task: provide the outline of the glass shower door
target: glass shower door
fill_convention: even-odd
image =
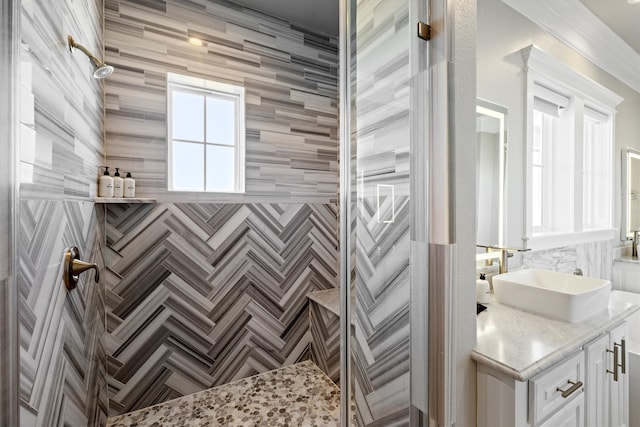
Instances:
[[[429,104],[428,51],[430,42],[417,36],[419,21],[427,22],[428,1],[398,0],[362,0],[343,3],[341,18],[341,199],[341,218],[341,284],[343,317],[342,322],[343,350],[350,353],[342,359],[343,425],[347,416],[353,425],[418,426],[428,424],[428,314],[428,156]],[[353,412],[346,411],[345,406],[353,407]]]

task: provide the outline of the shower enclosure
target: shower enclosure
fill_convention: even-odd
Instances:
[[[454,69],[454,23],[474,21],[473,6],[463,20],[452,13],[470,2],[446,0],[341,0],[340,65],[340,191],[338,196],[340,241],[342,425],[428,425],[429,421],[451,426],[457,416],[455,402],[470,391],[461,391],[460,382],[469,383],[470,373],[462,381],[454,369],[460,341],[456,325],[472,317],[458,313],[454,279],[462,274],[461,264],[472,266],[474,232],[455,218],[460,210],[473,210],[474,200],[453,190],[468,185],[470,194],[476,194],[463,172],[475,163],[455,142],[453,115],[474,117],[475,93],[463,109],[464,94],[475,92],[472,84],[453,87],[464,80]],[[66,422],[71,425],[103,425],[111,403],[107,391],[123,389],[122,409],[136,401],[125,394],[147,389],[125,381],[169,378],[186,389],[203,380],[190,366],[205,366],[211,360],[197,355],[186,364],[177,362],[153,377],[136,371],[137,364],[149,359],[130,357],[136,350],[143,356],[150,347],[139,343],[127,348],[139,336],[154,337],[153,322],[164,309],[149,310],[150,318],[120,329],[141,330],[119,343],[107,331],[139,307],[148,308],[145,286],[127,288],[129,300],[116,314],[108,309],[126,299],[113,290],[129,270],[150,267],[144,262],[135,262],[121,272],[109,268],[105,275],[111,288],[81,286],[68,295],[53,287],[46,292],[30,283],[59,280],[58,249],[79,244],[83,259],[103,267],[115,259],[103,239],[110,232],[121,239],[122,231],[143,217],[139,230],[145,230],[146,215],[166,214],[178,237],[171,242],[181,249],[184,227],[176,218],[207,227],[209,209],[262,217],[265,231],[277,215],[290,218],[296,213],[266,203],[249,213],[247,206],[170,206],[164,212],[147,205],[127,209],[96,207],[90,196],[97,168],[104,161],[103,110],[118,111],[117,89],[104,96],[103,87],[91,79],[85,57],[70,54],[65,43],[53,46],[44,43],[56,31],[46,28],[33,29],[34,23],[67,23],[63,36],[74,33],[93,52],[101,52],[103,13],[115,16],[116,4],[137,5],[127,0],[95,1],[84,2],[66,16],[66,4],[48,11],[51,1],[2,1],[2,60],[0,80],[3,92],[0,147],[0,254],[1,316],[0,424],[10,425]],[[192,355],[191,337],[205,348],[207,331],[196,329],[212,319],[197,318],[193,328],[174,320],[182,314],[206,306],[186,303],[193,294],[181,291],[183,300],[167,298],[178,315],[167,322],[181,332],[170,344]],[[109,79],[125,93],[135,84],[149,84],[152,96],[160,80],[154,73],[141,79],[135,66],[117,68],[118,48],[106,49],[104,60],[117,69]],[[336,209],[290,208],[318,218],[336,218]],[[22,102],[34,100],[35,118],[19,113]],[[141,159],[158,149],[157,139],[152,135]],[[471,49],[473,39],[468,36],[455,49]],[[430,34],[418,31],[418,23],[432,24]],[[29,150],[30,140],[51,151]],[[46,183],[52,177],[62,183],[61,190]],[[150,181],[157,190],[163,184],[156,174]],[[40,12],[54,16],[49,20],[32,19]],[[63,400],[71,409],[64,414],[57,410]],[[473,141],[474,125],[470,118],[467,135]],[[172,283],[177,287],[192,278],[184,276]],[[158,321],[157,337],[168,330]],[[126,58],[130,61],[141,58],[137,51]],[[172,398],[170,389],[155,394]],[[132,135],[136,143],[149,135]],[[120,218],[121,229],[108,222]],[[123,366],[121,377],[109,375]],[[136,103],[145,97],[128,94]],[[229,331],[224,334],[230,341],[237,335]],[[469,241],[468,251],[458,244]],[[25,281],[18,287],[18,272]],[[204,289],[209,283],[195,279]],[[302,334],[298,328],[283,329]],[[139,39],[135,30],[127,35]],[[273,313],[260,311],[267,319]],[[129,357],[128,367],[120,357]]]
[[[452,129],[453,98],[449,80],[453,75],[451,45],[454,7],[446,1],[342,1],[340,46],[341,60],[341,229],[342,367],[341,377],[343,424],[353,417],[357,425],[428,425],[430,419],[441,425],[450,425],[455,419],[455,375],[453,365],[455,349],[455,299],[453,280],[455,270],[453,166]],[[348,413],[350,399],[355,403],[355,414]]]

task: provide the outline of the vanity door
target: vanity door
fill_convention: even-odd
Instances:
[[[612,351],[608,353],[609,357],[608,370],[615,372],[617,369],[617,382],[612,373],[608,373],[610,388],[609,398],[610,410],[610,424],[605,424],[613,427],[628,426],[629,422],[629,377],[627,364],[628,358],[628,352],[626,349],[626,342],[628,342],[628,323],[624,322],[609,333],[609,349]],[[618,361],[614,360],[615,353],[611,353],[617,348]],[[638,405],[638,402],[633,403]]]
[[[628,426],[629,420],[629,384],[627,368],[628,353],[626,349],[626,344],[628,332],[628,323],[624,322],[604,335],[585,346],[587,367],[585,391],[587,408],[586,415],[586,425],[591,427],[617,427]]]
[[[586,419],[586,425],[590,427],[609,426],[609,393],[610,375],[606,372],[610,364],[609,357],[607,350],[609,347],[609,334],[605,334],[594,341],[585,346],[587,369],[585,389],[585,395],[587,404]]]

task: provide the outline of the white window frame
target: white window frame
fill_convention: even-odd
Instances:
[[[524,220],[523,243],[525,247],[535,249],[546,249],[577,244],[592,241],[613,239],[617,235],[614,226],[614,169],[613,152],[616,143],[614,135],[616,107],[622,102],[623,98],[531,44],[520,51],[524,61],[525,107],[525,126],[523,126],[525,145],[524,163],[525,173],[525,184],[523,194]],[[571,224],[558,230],[534,229],[532,224],[533,140],[533,117],[535,98],[541,96],[541,87],[550,90],[548,96],[558,95],[563,96],[570,100],[563,113],[565,122],[564,135],[573,146],[569,161],[573,162],[573,172],[569,183],[564,181],[561,185],[568,185],[571,196],[571,211],[566,213]],[[583,229],[583,139],[585,108],[595,110],[607,117],[610,134],[610,193],[609,225],[599,229]]]
[[[586,125],[590,122],[594,125],[593,133],[603,135],[605,140],[612,137],[612,129],[613,121],[609,115],[602,113],[588,105],[585,105],[584,111],[583,130],[584,128],[583,139],[585,147],[587,143]],[[585,230],[601,228],[597,225],[602,221],[602,218],[598,218],[598,212],[587,212],[587,203],[591,207],[598,205],[607,205],[612,206],[614,202],[613,194],[609,194],[607,200],[598,199],[596,203],[589,203],[591,200],[585,189],[583,204],[583,227]],[[600,153],[596,147],[592,150],[591,155],[598,160],[594,163],[601,164],[602,160],[607,160],[609,164],[615,164],[614,157],[614,150],[605,146]],[[598,176],[601,171],[597,170],[591,172],[591,180],[597,183],[601,181]],[[587,173],[585,169],[585,161],[588,161],[587,154],[586,148],[583,160],[583,174],[585,178],[584,186],[586,187]],[[586,217],[587,213],[591,215],[591,224]],[[606,213],[603,220],[612,222],[612,219],[606,217]],[[613,174],[607,177],[611,181],[615,180]],[[600,138],[597,135],[595,139],[596,144]]]
[[[245,143],[246,134],[245,129],[245,92],[243,87],[174,73],[167,73],[167,185],[168,191],[175,192],[204,193],[217,193],[232,194],[245,192],[245,158],[246,154]],[[232,191],[206,190],[207,171],[206,166],[206,155],[203,156],[204,168],[204,175],[203,190],[188,190],[173,188],[173,181],[174,172],[172,155],[173,151],[173,116],[172,105],[174,91],[197,94],[202,96],[234,101],[235,107],[235,124],[234,159],[234,187]],[[186,141],[201,144],[205,147],[218,145],[218,144],[206,142],[206,134],[203,141]],[[203,154],[207,151],[203,149]]]

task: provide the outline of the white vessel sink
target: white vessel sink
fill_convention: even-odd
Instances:
[[[567,322],[575,323],[586,319],[606,309],[608,305],[611,288],[611,282],[607,280],[586,277],[538,269],[524,269],[494,276],[492,280],[495,298],[497,302],[535,314]]]

